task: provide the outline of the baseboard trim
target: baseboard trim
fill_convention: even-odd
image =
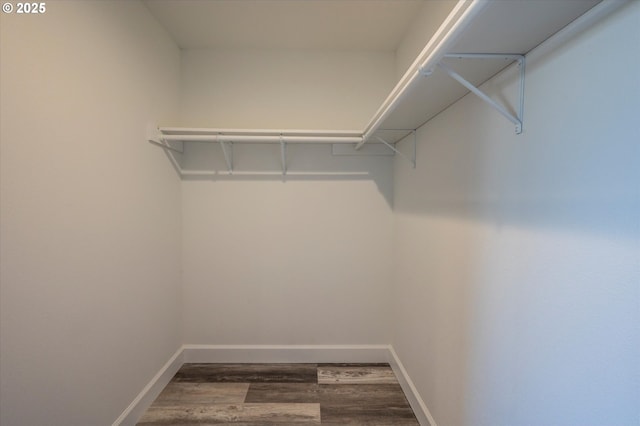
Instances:
[[[184,363],[300,363],[365,362],[388,362],[389,345],[383,345],[184,345]]]
[[[180,347],[175,353],[143,389],[113,424],[113,426],[134,426],[142,416],[147,409],[173,377],[183,364],[183,359],[184,347]]]
[[[204,345],[188,344],[182,346],[161,369],[113,424],[113,426],[134,426],[147,409],[184,363],[374,363],[389,362],[420,424],[424,426],[437,426],[434,420],[395,351],[391,345]]]
[[[430,426],[437,426],[435,421],[412,381],[394,349],[393,346],[389,345],[389,363],[395,374],[406,396],[408,401],[421,425]]]

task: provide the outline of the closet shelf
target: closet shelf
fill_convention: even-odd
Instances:
[[[183,147],[185,142],[215,142],[221,144],[230,172],[233,164],[226,143],[272,143],[281,145],[284,173],[286,143],[306,143],[353,144],[357,150],[368,142],[383,143],[391,146],[410,135],[418,128],[471,91],[514,124],[516,134],[522,131],[524,91],[524,55],[553,35],[553,45],[560,44],[614,10],[629,0],[536,1],[532,0],[460,0],[388,96],[363,130],[296,130],[254,129],[221,129],[162,127],[153,130],[148,139],[173,155],[172,151],[182,151],[174,142]],[[519,102],[515,105],[504,105],[492,99],[477,87],[515,62],[520,68]]]
[[[560,43],[589,26],[625,2],[616,0],[554,1],[530,1],[524,0],[502,1],[473,0],[458,2],[452,11],[378,110],[364,132],[362,144],[370,140],[378,128],[403,128],[416,129],[471,91],[453,77],[446,69],[455,70],[476,88],[514,62],[519,62],[523,72],[525,62],[518,59],[555,34],[562,32],[555,38],[555,43]],[[510,115],[521,121],[520,103],[514,107],[501,105]],[[517,134],[521,123],[515,123]],[[525,77],[521,74],[521,90]],[[392,144],[398,140],[389,140]]]

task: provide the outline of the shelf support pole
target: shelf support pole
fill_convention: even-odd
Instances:
[[[416,167],[415,144],[416,146],[415,132],[416,131],[413,132],[414,136],[413,140],[414,142],[414,151],[413,158],[408,157],[400,151],[393,145],[389,143],[381,137],[379,136],[375,136],[375,138],[389,148],[395,153],[396,153],[406,160],[411,163],[413,168],[415,169]]]
[[[522,122],[524,103],[524,83],[525,61],[524,56],[520,55],[481,54],[450,54],[449,57],[464,58],[490,58],[501,57],[517,59],[520,69],[519,110],[518,116],[515,116],[511,113],[502,105],[494,100],[487,94],[465,79],[446,64],[439,62],[437,65],[452,78],[465,87],[501,114],[515,125],[515,130],[516,134],[522,134]]]
[[[160,142],[153,140],[149,139],[148,142],[161,147],[166,150],[168,150],[179,153],[183,153],[184,152],[173,147],[168,143],[164,144]]]
[[[230,148],[231,149],[227,150],[226,142],[220,140],[219,143],[223,151],[223,152],[229,173],[229,174],[233,174],[233,143],[230,143]]]
[[[286,175],[287,171],[286,162],[286,144],[281,135],[280,139],[281,153],[282,175]]]
[[[153,143],[162,147],[165,153],[169,159],[172,165],[180,177],[181,179],[183,176],[183,171],[178,161],[175,157],[174,152],[183,153],[183,151],[178,150],[172,147],[169,142],[168,142],[161,138],[161,142],[158,142],[150,140],[148,141]]]

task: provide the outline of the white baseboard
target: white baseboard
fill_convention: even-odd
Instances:
[[[164,388],[171,380],[176,373],[184,363],[183,358],[184,347],[180,347],[175,353],[143,389],[113,424],[113,426],[134,426]]]
[[[389,345],[384,345],[184,345],[184,363],[352,363],[388,362]]]
[[[420,424],[424,426],[436,426],[436,424],[392,346],[388,345],[200,345],[188,344],[182,346],[154,377],[113,424],[113,426],[134,426],[158,395],[184,363],[389,363],[397,377],[400,384]]]
[[[404,392],[406,397],[416,416],[420,424],[426,426],[437,426],[436,423],[413,383],[395,351],[391,345],[388,346],[389,356],[388,361],[396,376]]]

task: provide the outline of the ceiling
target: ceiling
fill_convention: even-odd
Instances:
[[[371,50],[394,51],[400,42],[407,28],[426,0],[142,0],[150,12],[170,33],[181,49],[209,48],[230,49],[307,49],[330,50]]]

